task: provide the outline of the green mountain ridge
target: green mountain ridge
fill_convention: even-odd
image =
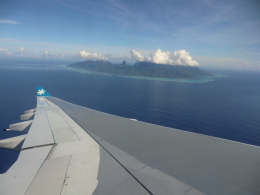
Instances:
[[[149,62],[138,62],[133,65],[127,65],[125,61],[120,64],[113,64],[108,61],[98,60],[96,61],[88,60],[86,61],[80,62],[68,65],[68,67],[76,68],[84,70],[93,71],[103,73],[130,76],[136,76],[149,77],[160,78],[183,79],[192,79],[207,76],[213,76],[210,72],[203,70],[198,67],[192,66],[173,65],[161,64],[157,64]]]

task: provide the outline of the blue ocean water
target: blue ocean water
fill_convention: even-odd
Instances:
[[[134,78],[129,78],[107,75],[86,74],[73,71],[63,66],[53,65],[44,65],[8,64],[0,63],[0,128],[8,128],[9,124],[19,122],[19,116],[26,110],[34,108],[36,104],[35,91],[35,87],[39,85],[42,86],[52,95],[63,100],[107,113],[169,127],[195,132],[254,145],[260,146],[260,72],[251,71],[219,70],[217,71],[229,77],[215,78],[214,81],[202,83],[175,82],[171,81],[150,80]],[[4,173],[16,160],[19,153],[17,152],[0,149],[0,173]],[[0,139],[6,138],[19,135],[19,133],[13,132],[6,132],[0,131]]]

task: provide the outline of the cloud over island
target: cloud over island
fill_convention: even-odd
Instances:
[[[194,66],[199,66],[199,63],[192,59],[192,58],[189,54],[189,53],[184,50],[180,50],[172,52],[172,53],[167,51],[163,51],[159,49],[147,56],[145,56],[141,55],[138,51],[134,50],[132,50],[130,51],[131,57],[137,61],[141,61],[152,62],[158,64],[181,65]]]
[[[0,48],[0,59],[10,58],[16,58],[39,59],[39,60],[46,59],[53,59],[57,60],[60,59],[64,61],[73,62],[84,60],[107,60],[113,63],[120,63],[124,60],[129,64],[133,64],[137,61],[150,62],[158,64],[180,65],[193,66],[214,67],[225,68],[248,69],[260,69],[260,65],[259,61],[247,61],[246,59],[230,58],[221,58],[203,57],[195,56],[191,57],[189,53],[185,50],[179,50],[171,52],[159,49],[155,51],[151,51],[143,50],[142,53],[136,50],[128,48],[124,48],[124,52],[117,54],[113,54],[107,51],[100,49],[92,49],[76,47],[73,51],[68,52],[61,50],[56,49],[46,50],[38,49],[40,50],[33,50],[30,48],[20,46],[18,47],[12,47]]]
[[[77,55],[77,57],[82,58],[96,60],[108,60],[108,58],[100,54],[87,52],[85,51],[80,51]]]
[[[134,49],[130,51],[131,59],[135,60],[136,61],[141,61],[150,62],[158,64],[178,65],[195,66],[199,66],[198,62],[192,59],[192,58],[187,51],[183,50],[174,51],[174,52],[163,51],[159,49],[154,52],[153,51],[150,55],[144,56],[140,53]],[[95,60],[114,60],[113,56],[107,57],[101,54],[87,52],[85,51],[81,51],[76,55],[79,59],[80,58]]]
[[[82,50],[77,53],[71,54],[69,55],[51,52],[45,50],[43,54],[33,54],[30,52],[25,52],[25,47],[21,47],[12,52],[5,48],[0,48],[0,57],[11,57],[42,58],[46,58],[75,59],[79,58],[87,60],[108,60],[113,61],[126,60],[131,62],[135,61],[139,61],[150,62],[158,64],[178,65],[195,66],[199,66],[199,63],[197,61],[193,60],[189,53],[184,50],[180,50],[172,52],[167,51],[163,51],[159,49],[154,52],[152,52],[148,55],[143,55],[139,52],[134,49],[130,51],[130,56],[125,53],[125,55],[121,55],[103,54]]]

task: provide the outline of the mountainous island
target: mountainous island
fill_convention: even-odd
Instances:
[[[157,64],[149,62],[137,62],[133,65],[127,65],[125,60],[120,64],[113,64],[108,61],[98,60],[96,61],[89,60],[80,62],[68,65],[68,67],[75,68],[82,70],[92,71],[101,73],[105,73],[118,75],[133,76],[149,77],[158,78],[182,79],[192,79],[207,76],[213,76],[210,72],[203,70],[198,67],[193,66],[171,65],[161,64]]]

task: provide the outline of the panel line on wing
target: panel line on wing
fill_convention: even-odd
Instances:
[[[57,144],[58,143],[59,143],[71,141],[75,141],[80,139],[77,134],[73,131],[72,127],[70,126],[68,122],[62,115],[56,107],[56,106],[47,100],[44,100],[51,106],[46,107],[46,111],[49,122],[51,127],[52,133]]]
[[[66,124],[70,127],[75,136],[79,139],[80,139],[77,134],[73,131],[73,129],[70,125],[66,119],[65,121],[65,119],[57,108],[58,107],[54,107],[56,110],[64,120]]]
[[[101,144],[90,134],[86,131],[85,131],[94,141],[95,139],[95,142],[107,152],[120,166],[129,174],[145,189],[148,193],[152,195],[153,194],[142,182],[131,173],[131,171],[130,171],[115,157]],[[80,126],[79,123],[78,125]],[[83,129],[82,126],[81,128]]]
[[[62,189],[64,185],[65,176],[70,162],[71,156],[66,156],[62,157],[48,160],[45,161],[37,173],[34,179],[28,189],[25,195],[32,195],[39,194],[37,195],[44,194],[60,194]]]

